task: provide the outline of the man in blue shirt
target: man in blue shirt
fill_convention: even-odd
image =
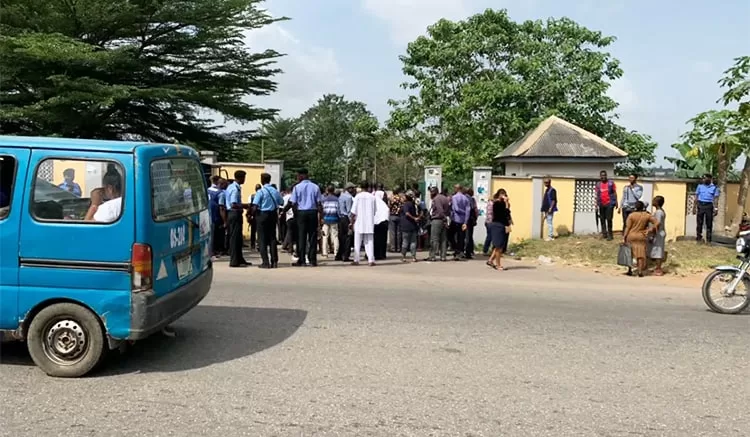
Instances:
[[[57,187],[73,194],[77,197],[81,197],[82,193],[79,183],[74,182],[75,176],[75,169],[69,168],[63,171],[64,181]]]
[[[283,199],[275,187],[271,185],[271,175],[267,173],[261,173],[261,188],[256,191],[253,200],[253,208],[258,234],[259,249],[262,261],[260,268],[278,268],[278,252],[276,236],[276,232],[279,206],[283,204]],[[270,261],[268,250],[270,245]]]
[[[321,192],[319,186],[309,180],[309,172],[305,169],[298,170],[298,182],[293,189],[290,201],[285,210],[293,207],[296,211],[295,215],[298,228],[298,251],[299,259],[296,266],[305,266],[305,255],[307,255],[311,266],[317,266],[317,257],[318,223],[320,222],[321,208]]]
[[[214,256],[220,256],[224,253],[225,233],[225,206],[226,202],[224,193],[221,187],[222,181],[221,176],[215,175],[211,177],[212,186],[208,188],[209,209],[212,223],[213,234],[212,232],[212,250]],[[224,209],[224,215],[221,214]]]
[[[356,193],[356,186],[351,183],[347,183],[344,190],[339,197],[338,201],[339,203],[339,249],[334,260],[345,262],[351,262],[350,258],[352,245],[352,235],[349,228],[351,221],[351,213],[353,202],[353,197]]]
[[[226,194],[226,201],[225,205],[228,212],[229,238],[230,267],[245,267],[252,264],[245,260],[243,254],[243,237],[242,233],[243,219],[243,210],[250,206],[242,203],[241,186],[245,182],[246,176],[246,172],[238,169],[234,174],[234,181],[227,187]]]
[[[465,259],[464,251],[466,232],[468,227],[467,225],[471,212],[471,200],[463,193],[463,189],[461,185],[454,185],[454,194],[451,198],[451,220],[448,232],[450,241],[453,247],[455,260]]]
[[[700,244],[703,240],[702,236],[704,223],[706,231],[706,242],[710,244],[712,240],[713,224],[713,218],[718,214],[718,200],[720,193],[719,189],[713,182],[712,174],[705,174],[703,178],[703,183],[698,186],[695,193],[696,197],[692,213],[696,215],[697,227],[696,237]]]

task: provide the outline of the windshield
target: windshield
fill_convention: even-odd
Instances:
[[[164,221],[195,214],[207,208],[207,194],[204,181],[202,168],[197,161],[187,158],[166,158],[153,161],[150,167],[150,171],[152,186],[152,213],[155,221]]]

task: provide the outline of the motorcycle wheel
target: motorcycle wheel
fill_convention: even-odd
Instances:
[[[722,314],[739,314],[746,310],[750,304],[750,280],[746,275],[742,281],[745,290],[735,290],[734,294],[728,296],[725,290],[729,285],[735,279],[737,274],[744,274],[744,273],[728,271],[719,271],[717,270],[709,274],[704,281],[702,288],[702,294],[704,301],[710,310]],[[719,293],[712,293],[712,285],[719,285],[720,289]],[[724,304],[724,299],[734,299],[730,305]]]

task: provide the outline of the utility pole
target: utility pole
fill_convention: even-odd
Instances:
[[[261,163],[264,163],[264,139],[261,139]]]

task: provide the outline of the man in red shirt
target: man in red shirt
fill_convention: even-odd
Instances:
[[[618,211],[617,192],[615,184],[613,180],[609,179],[606,171],[600,171],[600,180],[596,185],[596,193],[597,205],[599,213],[602,237],[610,241],[613,239],[613,233],[612,224],[614,211]]]

